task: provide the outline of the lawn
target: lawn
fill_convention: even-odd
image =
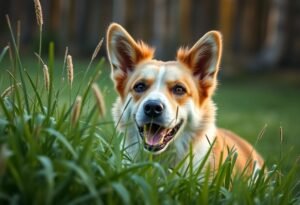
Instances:
[[[2,95],[0,99],[0,204],[203,204],[299,204],[299,193],[299,149],[300,144],[299,135],[300,97],[297,91],[300,87],[300,79],[296,73],[284,73],[246,74],[229,78],[221,76],[219,88],[214,98],[218,107],[217,121],[219,126],[234,131],[253,143],[266,160],[267,171],[255,172],[253,177],[231,174],[237,154],[231,153],[217,173],[212,173],[202,165],[196,171],[189,165],[184,171],[182,165],[187,160],[192,161],[193,156],[191,154],[171,170],[161,158],[157,160],[151,155],[142,155],[140,161],[132,161],[120,146],[123,135],[118,133],[111,119],[110,110],[116,96],[110,77],[110,69],[106,61],[101,57],[90,64],[89,60],[73,58],[74,77],[71,83],[64,60],[54,58],[54,49],[50,50],[50,55],[42,57],[43,63],[31,56],[18,59],[18,52],[13,52],[11,60],[7,55],[0,62],[0,88],[1,94],[10,85],[15,85],[14,91],[9,94]],[[106,107],[106,116],[101,116],[102,112],[98,97],[95,93],[95,83],[102,91]],[[50,74],[49,89],[46,89],[42,68],[47,65]],[[123,163],[125,158],[128,163]]]
[[[221,79],[218,91],[215,98],[218,106],[218,125],[232,130],[249,140],[253,144],[255,144],[261,132],[263,132],[262,138],[257,143],[257,148],[268,162],[271,164],[277,159],[288,155],[288,157],[284,160],[288,170],[295,162],[295,159],[300,157],[300,129],[299,125],[300,117],[300,96],[299,92],[300,86],[300,72],[290,72],[282,73],[282,70],[263,74],[248,74],[243,76],[239,76],[229,79]]]

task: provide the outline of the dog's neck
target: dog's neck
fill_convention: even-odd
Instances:
[[[182,136],[175,141],[175,147],[178,158],[178,160],[185,157],[189,152],[191,148],[194,155],[193,161],[194,167],[200,164],[202,160],[205,156],[209,150],[215,139],[217,131],[217,128],[215,124],[215,117],[216,109],[214,104],[212,101],[208,101],[204,108],[205,109],[209,110],[209,112],[204,112],[205,114],[201,116],[196,127],[191,129],[188,129],[182,133]]]

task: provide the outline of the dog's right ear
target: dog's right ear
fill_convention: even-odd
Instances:
[[[132,72],[140,61],[147,59],[151,59],[153,56],[154,50],[146,45],[142,42],[136,42],[128,33],[123,27],[118,24],[114,23],[109,26],[107,33],[107,51],[112,70],[111,76],[115,84],[117,90],[122,97],[124,89],[128,77]]]

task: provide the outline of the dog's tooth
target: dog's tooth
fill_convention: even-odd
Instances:
[[[162,144],[164,141],[164,137],[161,137],[159,144]]]

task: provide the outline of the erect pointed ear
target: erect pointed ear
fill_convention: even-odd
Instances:
[[[219,68],[222,50],[222,38],[220,32],[215,31],[211,31],[207,33],[201,38],[197,41],[191,49],[186,49],[180,48],[177,53],[177,60],[185,64],[188,68],[192,70],[194,76],[199,80],[199,84],[204,92],[202,94],[206,95],[210,95],[213,91],[216,85],[216,78]]]
[[[112,70],[112,79],[113,79],[118,92],[121,94],[124,85],[128,76],[134,70],[136,65],[141,61],[147,59],[152,59],[154,50],[146,45],[142,42],[136,42],[128,33],[123,27],[118,24],[114,23],[109,26],[107,33],[107,51]]]

